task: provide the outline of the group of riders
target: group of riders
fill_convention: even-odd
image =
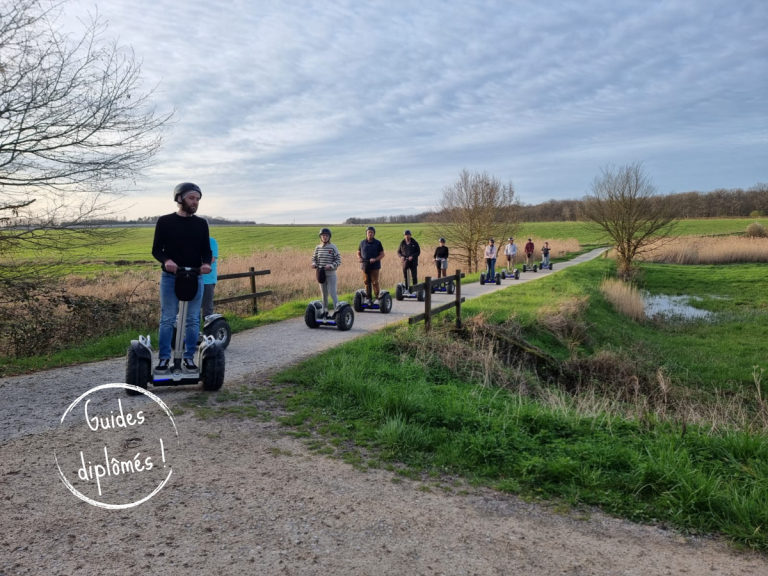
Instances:
[[[174,200],[177,204],[177,211],[159,218],[155,228],[152,254],[161,263],[162,271],[160,285],[161,317],[159,335],[159,363],[154,372],[163,372],[169,369],[173,328],[179,308],[179,299],[174,290],[174,275],[179,267],[199,269],[197,296],[188,304],[185,328],[185,348],[182,363],[184,370],[195,371],[194,355],[199,333],[201,306],[205,298],[206,313],[211,313],[215,281],[215,258],[218,254],[217,246],[210,237],[207,220],[195,216],[202,197],[200,186],[185,181],[174,188]],[[336,272],[341,263],[341,255],[335,244],[331,243],[332,234],[330,228],[323,228],[318,232],[321,243],[316,245],[310,264],[315,269],[322,292],[323,316],[332,319],[338,305]],[[357,253],[366,286],[372,286],[366,304],[378,304],[380,290],[379,279],[381,260],[385,257],[384,246],[375,238],[376,230],[372,225],[366,229],[366,238],[361,241]],[[421,251],[419,244],[413,237],[410,230],[406,230],[397,251],[407,286],[409,270],[413,285],[418,284],[418,262]],[[449,252],[445,238],[441,238],[433,256],[438,278],[447,276]],[[485,249],[485,257],[488,270],[493,278],[497,251],[492,237]],[[504,250],[507,260],[507,272],[515,263],[518,249],[511,236]],[[530,238],[523,249],[528,263],[532,263],[534,246]],[[549,264],[549,246],[547,242],[541,250],[545,265]],[[328,297],[334,302],[329,313]]]

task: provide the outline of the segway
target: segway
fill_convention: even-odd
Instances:
[[[132,340],[127,352],[126,378],[125,382],[144,389],[151,383],[155,386],[171,386],[196,384],[201,381],[205,391],[217,391],[223,386],[225,372],[225,358],[223,341],[206,334],[198,344],[195,359],[198,367],[196,371],[188,371],[182,368],[182,360],[185,348],[184,336],[188,303],[197,296],[199,268],[178,268],[175,278],[175,293],[179,300],[179,325],[173,341],[171,363],[169,370],[156,373],[152,361],[152,349],[150,337],[140,335],[138,340]],[[132,390],[126,390],[129,395],[139,394]]]
[[[380,290],[377,304],[373,298],[373,295],[369,267],[369,263],[366,261],[365,266],[367,281],[366,289],[360,289],[355,292],[353,307],[355,312],[361,312],[371,310],[377,310],[382,313],[386,314],[391,312],[392,304],[391,296],[387,290]]]
[[[519,279],[520,275],[520,273],[519,269],[515,268],[510,272],[508,273],[503,269],[502,268],[501,275],[502,280],[507,279],[505,278]]]
[[[490,273],[490,266],[488,266],[485,271],[480,273],[480,285],[493,284],[500,285],[502,277],[500,273],[497,272],[493,278]]]
[[[413,278],[413,271],[409,269],[406,269],[406,281],[397,284],[395,297],[398,301],[402,301],[407,298],[410,299],[417,299],[417,301],[422,302],[425,300],[425,291],[423,290],[416,292],[411,292],[411,285],[409,281],[409,276],[408,272],[410,271],[410,277]]]
[[[524,263],[522,266],[522,272],[524,272],[533,271],[535,274],[538,270],[538,266],[534,263],[532,267],[526,266],[528,265]]]
[[[204,322],[203,334],[206,336],[211,336],[222,342],[223,349],[226,349],[230,344],[232,337],[232,331],[230,326],[225,318],[222,314],[215,313],[205,317]]]
[[[450,295],[455,293],[455,284],[453,280],[448,280],[436,285],[433,285],[432,289],[432,293],[440,292],[444,292]],[[441,258],[434,259],[440,264],[447,259]]]
[[[553,270],[553,265],[551,262],[548,264],[546,264],[542,261],[539,266],[539,269],[542,270]]]

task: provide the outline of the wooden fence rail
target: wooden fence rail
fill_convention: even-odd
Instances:
[[[428,332],[431,328],[431,316],[456,307],[456,327],[461,329],[461,304],[466,300],[461,295],[461,279],[465,276],[460,270],[456,270],[455,276],[445,277],[434,279],[430,276],[426,277],[424,282],[411,287],[411,292],[416,293],[422,290],[425,290],[425,312],[409,318],[409,324],[415,324],[422,321],[425,321],[425,331]],[[448,282],[453,281],[455,285],[455,300],[433,309],[431,305],[432,301],[432,288]]]
[[[268,291],[256,292],[256,288],[255,277],[270,274],[271,270],[264,270],[256,271],[254,267],[250,267],[248,272],[221,275],[217,276],[217,282],[223,280],[242,278],[250,278],[251,294],[242,295],[214,300],[214,304],[219,304],[228,303],[246,300],[253,300],[252,305],[252,310],[254,315],[258,313],[257,298],[265,296],[271,295],[273,291]]]

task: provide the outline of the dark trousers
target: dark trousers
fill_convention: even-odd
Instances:
[[[213,314],[213,308],[214,292],[216,284],[205,284],[203,294],[202,304],[201,308],[203,320],[209,315]]]
[[[406,258],[403,263],[403,267],[404,279],[406,283],[410,286],[412,286],[418,283],[418,274],[417,272],[418,264],[417,260],[408,261]],[[411,274],[412,282],[408,284],[408,272],[409,268],[411,270]]]

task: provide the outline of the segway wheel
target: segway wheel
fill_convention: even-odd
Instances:
[[[223,347],[220,347],[214,356],[203,359],[202,374],[203,389],[206,391],[218,391],[223,385],[225,374],[225,356]]]
[[[386,294],[379,299],[380,303],[379,311],[382,313],[387,314],[391,312],[392,306],[392,300],[390,295]]]
[[[354,323],[354,312],[349,306],[345,306],[336,314],[335,319],[338,330],[344,331],[350,330]]]
[[[501,274],[501,278],[504,279],[506,279],[506,271],[504,270],[502,270]]]
[[[496,285],[500,285],[501,283],[501,275],[497,273],[495,279],[495,283]]]
[[[151,366],[150,361],[145,358],[140,358],[135,352],[132,347],[129,347],[127,352],[126,373],[125,382],[146,390],[148,387],[148,383],[151,377]],[[126,393],[130,396],[134,396],[141,393],[126,388]]]
[[[534,264],[533,268],[533,272],[536,273],[538,269],[537,266],[537,265]]]
[[[309,328],[314,329],[318,327],[316,320],[316,316],[314,304],[310,303],[306,308],[304,317],[305,323]]]
[[[480,281],[479,279],[480,285],[484,285],[485,283],[485,275],[486,274],[482,273],[480,275]]]
[[[396,289],[396,298],[399,302],[404,300],[403,285],[401,284],[397,284]]]
[[[550,271],[553,270],[553,265],[551,262],[548,267]]]
[[[231,341],[232,335],[231,327],[225,319],[221,318],[212,323],[204,329],[204,334],[207,336],[213,336],[216,340],[220,340],[222,343],[222,348],[226,349],[229,345]]]
[[[527,271],[527,267],[526,264],[523,264],[522,267],[522,271],[525,272]]]
[[[446,290],[447,294],[451,295],[455,293],[455,285],[453,281],[449,281],[446,286]]]
[[[354,311],[359,313],[364,311],[363,310],[363,297],[361,293],[360,292],[356,292],[354,297],[354,301],[353,305],[354,307]]]
[[[422,290],[417,293],[417,301],[421,302],[425,301],[425,292],[426,291]]]
[[[519,269],[518,271],[516,268],[515,272],[514,277],[516,280],[519,279],[520,275]]]

